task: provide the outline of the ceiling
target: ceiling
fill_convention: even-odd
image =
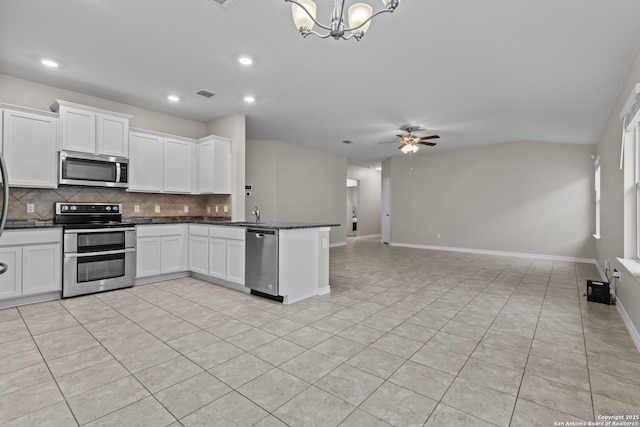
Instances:
[[[247,115],[247,138],[278,140],[344,156],[351,165],[376,166],[387,157],[400,154],[395,144],[377,144],[393,140],[399,125],[419,125],[441,136],[436,148],[423,147],[417,155],[427,155],[432,151],[520,140],[589,144],[596,143],[626,73],[640,46],[639,0],[404,0],[394,13],[376,17],[362,42],[301,37],[294,27],[289,6],[282,0],[238,0],[226,10],[209,0],[0,0],[0,73],[26,79],[203,122],[237,112]],[[334,3],[330,0],[316,0],[319,18],[326,23]],[[39,62],[42,57],[54,58],[62,65],[56,69],[46,69]],[[241,66],[236,59],[244,53],[256,60],[252,67]],[[210,100],[193,94],[202,88],[217,92]],[[165,97],[172,92],[182,97],[179,103],[169,103]],[[242,99],[245,94],[254,94],[257,102],[248,106]],[[381,0],[367,0],[377,9]],[[347,146],[339,142],[347,139],[355,142]]]

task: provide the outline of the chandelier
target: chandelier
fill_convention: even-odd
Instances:
[[[348,23],[349,27],[345,28],[344,16],[345,0],[335,0],[333,11],[332,10],[330,25],[324,25],[316,20],[316,3],[312,0],[284,0],[292,4],[292,10],[294,23],[303,37],[313,34],[321,38],[325,38],[332,37],[337,40],[342,39],[347,40],[354,37],[358,42],[367,31],[373,18],[378,15],[385,13],[393,13],[401,0],[382,0],[384,8],[374,13],[372,7],[365,3],[356,3],[349,7],[348,12]],[[315,25],[323,29],[328,31],[325,35],[312,30]]]

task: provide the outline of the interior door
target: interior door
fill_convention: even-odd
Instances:
[[[389,244],[390,242],[390,178],[386,178],[383,180],[382,197],[382,239],[384,243]]]

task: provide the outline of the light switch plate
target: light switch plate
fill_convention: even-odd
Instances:
[[[229,209],[228,210],[228,205],[224,205],[223,207],[223,211],[226,213],[228,213]]]
[[[154,212],[156,213],[160,213],[160,207],[159,205],[155,205]]]
[[[189,211],[189,207],[188,205],[184,205],[184,213],[188,213]]]
[[[34,213],[35,211],[35,206],[36,205],[28,203],[30,204],[27,204],[27,213]]]
[[[140,206],[138,205],[134,205],[134,213],[140,213]]]

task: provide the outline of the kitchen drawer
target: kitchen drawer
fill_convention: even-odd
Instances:
[[[240,240],[245,241],[245,227],[221,226],[210,226],[209,231],[209,235],[210,237],[226,239]]]
[[[166,236],[179,235],[183,234],[184,228],[188,225],[184,224],[177,224],[175,225],[172,224],[168,225],[140,225],[136,226],[136,237],[147,237]]]
[[[204,225],[195,225],[191,224],[190,226],[189,224],[189,235],[201,236],[205,237],[209,237],[209,228],[211,227]]]
[[[51,243],[61,243],[62,239],[61,228],[51,228],[53,229],[35,230],[5,230],[0,238],[0,246],[26,245],[30,244]]]

